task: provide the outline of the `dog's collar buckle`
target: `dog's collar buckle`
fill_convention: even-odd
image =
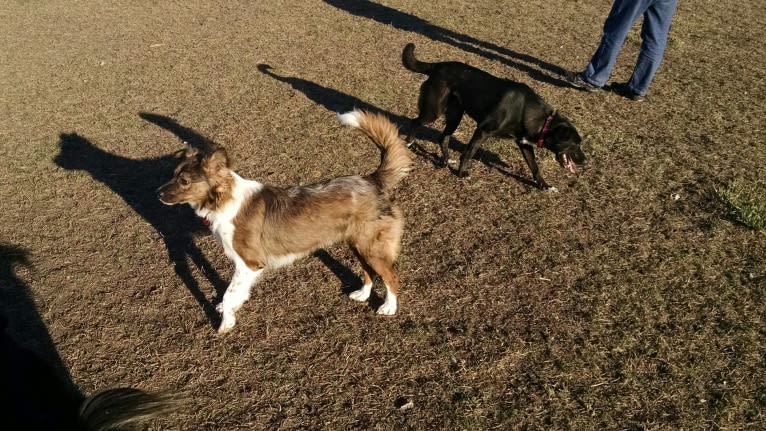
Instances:
[[[539,148],[543,148],[545,144],[544,139],[546,133],[550,130],[550,126],[555,114],[555,111],[550,114],[547,117],[543,127],[537,140],[536,145]]]

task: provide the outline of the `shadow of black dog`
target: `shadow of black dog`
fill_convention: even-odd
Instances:
[[[409,126],[412,119],[386,111],[352,96],[334,89],[301,78],[285,76],[276,73],[270,65],[260,63],[257,67],[260,72],[277,80],[288,84],[295,90],[301,93],[319,105],[332,112],[345,112],[355,108],[383,114],[393,121],[401,129]],[[509,166],[501,161],[500,157],[496,154],[480,148],[474,156],[477,160],[491,169],[495,169],[504,175],[520,179],[523,178],[505,170]],[[434,166],[438,166],[439,160],[437,153],[426,150],[421,143],[417,142],[409,147],[413,153],[431,162]],[[431,127],[419,127],[417,133],[418,138],[431,142],[438,147],[439,132]],[[453,139],[450,143],[450,148],[461,153],[465,150],[464,146]]]
[[[545,83],[559,87],[570,87],[570,85],[560,78],[566,71],[562,68],[530,55],[522,53],[439,26],[416,16],[381,4],[366,0],[324,0],[327,4],[353,15],[373,20],[382,24],[389,25],[400,30],[419,34],[435,41],[442,42],[476,55],[499,62],[525,73],[533,79]]]

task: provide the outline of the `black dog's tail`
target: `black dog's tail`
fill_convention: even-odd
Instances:
[[[86,399],[80,406],[79,415],[80,429],[91,431],[105,431],[120,429],[124,426],[144,421],[176,409],[179,399],[173,396],[161,394],[149,394],[140,390],[131,388],[117,388],[103,391]]]
[[[415,72],[424,74],[429,75],[433,69],[436,63],[430,63],[424,62],[417,60],[414,53],[415,47],[414,43],[408,43],[405,47],[402,54],[402,61],[404,66],[409,70]]]

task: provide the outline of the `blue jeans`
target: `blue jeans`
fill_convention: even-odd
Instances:
[[[604,24],[604,31],[600,44],[582,75],[585,80],[601,88],[608,80],[628,32],[635,22],[643,15],[644,19],[641,31],[642,44],[636,66],[628,83],[628,88],[636,94],[645,95],[652,80],[662,60],[672,19],[677,5],[677,0],[615,0],[611,10]]]

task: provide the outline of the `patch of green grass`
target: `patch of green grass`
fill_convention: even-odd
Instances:
[[[752,229],[760,231],[766,230],[766,194],[755,186],[738,180],[734,180],[724,187],[715,189],[717,195],[727,206],[732,216],[738,222]]]

